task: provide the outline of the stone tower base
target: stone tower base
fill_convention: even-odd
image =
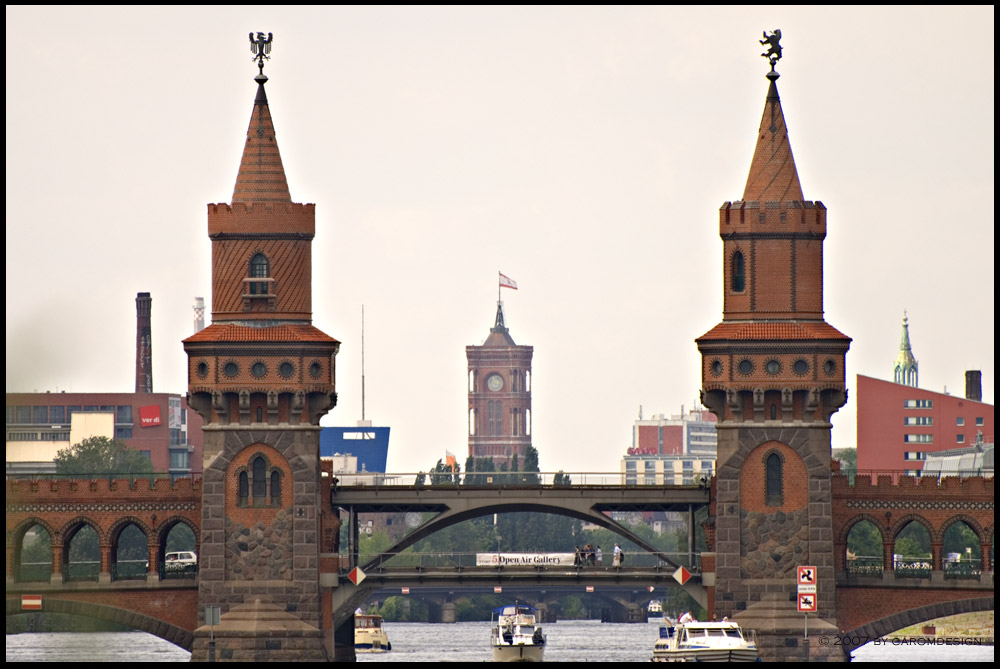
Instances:
[[[773,593],[732,617],[745,630],[752,630],[756,632],[760,658],[766,662],[845,662],[846,658],[842,646],[837,645],[839,630],[837,625],[809,613],[807,630],[805,614],[798,612],[795,603],[788,600],[787,596],[777,593]]]
[[[214,642],[214,660],[250,662],[263,661],[324,661],[328,659],[322,641],[322,632],[276,605],[257,601],[253,603],[233,606],[230,611],[222,615],[220,624],[216,626],[203,626],[196,629],[191,661],[210,661],[211,646]]]

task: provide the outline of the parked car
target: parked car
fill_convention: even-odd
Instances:
[[[186,571],[195,571],[197,567],[197,557],[195,552],[191,551],[166,552],[165,559],[165,570],[169,572]]]

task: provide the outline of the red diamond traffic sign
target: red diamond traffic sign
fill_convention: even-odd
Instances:
[[[680,585],[684,585],[691,578],[691,574],[685,567],[681,566],[673,573],[673,577]]]
[[[348,575],[349,580],[355,585],[359,584],[367,577],[363,571],[360,567],[356,567],[350,571]]]

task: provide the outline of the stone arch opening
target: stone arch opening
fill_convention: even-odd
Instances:
[[[64,581],[81,581],[98,580],[102,567],[100,534],[94,525],[88,519],[74,522],[63,534],[63,551],[62,560]]]
[[[189,652],[193,645],[193,632],[138,612],[86,601],[63,600],[56,597],[45,596],[45,612],[65,614],[112,622],[159,637]],[[21,613],[19,599],[8,599],[6,614],[9,616]]]
[[[53,570],[52,533],[47,525],[36,519],[30,519],[14,532],[14,553],[12,557],[14,564],[14,580],[18,582],[50,582]]]
[[[149,531],[138,521],[127,517],[117,524],[110,533],[111,544],[110,559],[111,557],[110,571],[112,580],[128,580],[145,579],[149,569]]]
[[[884,537],[881,529],[874,519],[866,518],[860,518],[851,524],[846,534],[845,549],[845,563],[846,573],[861,576],[872,576],[881,577],[884,569]]]
[[[942,569],[946,579],[979,579],[982,573],[983,559],[983,539],[981,530],[977,530],[969,519],[961,518],[956,518],[949,521],[942,533]]]
[[[900,629],[938,618],[963,613],[983,611],[992,611],[994,607],[994,596],[979,597],[942,602],[901,611],[838,635],[845,655],[849,659],[852,651],[870,641],[881,638]]]
[[[893,569],[897,577],[930,578],[934,563],[932,540],[932,529],[923,518],[915,517],[908,517],[896,525],[896,530],[893,539]]]

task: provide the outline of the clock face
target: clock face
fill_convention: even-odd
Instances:
[[[503,387],[504,383],[502,377],[498,374],[491,374],[487,379],[487,386],[489,390],[495,392],[500,391]]]

